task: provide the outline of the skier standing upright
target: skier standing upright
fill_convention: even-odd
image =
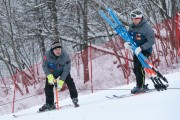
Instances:
[[[42,111],[54,109],[56,108],[54,102],[54,94],[53,90],[54,84],[54,80],[58,78],[58,76],[60,80],[57,81],[57,85],[58,89],[61,89],[65,81],[69,89],[71,99],[75,106],[75,107],[79,107],[78,100],[78,94],[73,80],[71,77],[70,73],[71,65],[71,61],[69,56],[64,49],[63,50],[59,41],[52,43],[51,48],[50,50],[45,53],[43,60],[43,65],[42,63],[43,70],[45,74],[48,77],[46,78],[45,91],[46,103],[38,110],[41,111]]]
[[[128,31],[130,35],[133,39],[133,40],[137,45],[138,47],[136,48],[133,56],[134,68],[133,70],[136,77],[136,87],[134,87],[131,91],[132,95],[133,94],[144,92],[149,89],[148,88],[146,84],[145,86],[145,72],[142,66],[142,65],[138,59],[136,55],[137,55],[141,52],[145,56],[148,58],[151,55],[152,51],[152,47],[154,43],[155,37],[154,32],[152,28],[143,17],[143,13],[139,10],[135,10],[131,12],[131,18],[133,22],[130,26]],[[130,43],[129,42],[125,42],[124,44],[125,48],[130,49],[131,49]]]

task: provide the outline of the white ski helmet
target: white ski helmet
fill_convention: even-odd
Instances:
[[[143,14],[141,10],[133,10],[130,15],[131,15],[131,18],[142,18],[143,16]]]

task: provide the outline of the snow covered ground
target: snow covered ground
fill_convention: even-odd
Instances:
[[[114,94],[119,95],[123,94],[127,94],[131,91],[126,89],[132,89],[135,83],[128,85],[117,87],[112,89],[104,90],[86,95],[79,95],[79,101],[80,107],[78,108],[71,107],[53,111],[46,112],[42,113],[37,113],[38,108],[43,105],[42,104],[38,106],[25,110],[19,112],[14,114],[18,118],[13,117],[13,114],[10,114],[0,116],[0,120],[14,120],[12,119],[19,120],[60,120],[179,120],[180,118],[180,114],[179,116],[180,110],[180,73],[176,72],[171,74],[165,75],[169,82],[169,89],[165,91],[148,93],[136,96],[119,99],[108,99],[104,96],[110,96]],[[66,99],[62,101],[59,101],[61,106],[69,104],[73,104],[70,99]],[[151,81],[147,80],[150,88],[154,88]]]

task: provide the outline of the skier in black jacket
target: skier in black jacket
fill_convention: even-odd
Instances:
[[[144,92],[149,89],[148,88],[146,84],[145,86],[145,72],[141,64],[136,55],[137,55],[141,52],[142,54],[148,58],[151,55],[152,51],[152,47],[154,43],[155,37],[154,32],[152,28],[147,22],[144,18],[142,12],[139,10],[135,10],[131,12],[131,18],[133,22],[130,26],[129,29],[129,33],[131,37],[132,35],[133,40],[137,45],[138,46],[135,51],[134,53],[135,53],[133,57],[134,65],[134,70],[133,70],[136,77],[136,87],[134,87],[131,91],[132,95],[133,94]],[[131,49],[131,47],[129,42],[125,42],[124,44],[125,48],[130,49]]]
[[[46,102],[39,110],[39,111],[43,111],[51,109],[55,109],[54,98],[54,91],[53,93],[54,82],[55,78],[57,80],[59,76],[59,80],[57,82],[57,86],[59,90],[61,89],[65,81],[69,89],[71,99],[75,106],[76,107],[78,107],[79,106],[78,101],[78,94],[73,80],[71,77],[70,73],[71,65],[71,61],[69,56],[63,48],[62,50],[61,44],[58,42],[54,42],[53,44],[52,42],[51,48],[50,50],[46,52],[44,56],[42,65],[43,69],[44,72],[47,77],[46,79],[45,90]]]

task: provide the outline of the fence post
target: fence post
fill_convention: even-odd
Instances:
[[[12,106],[12,113],[14,113],[15,100],[16,94],[16,79],[18,71],[16,68],[16,74],[13,76],[11,76],[15,78],[13,78],[14,84],[14,92]]]
[[[180,45],[180,16],[179,11],[176,15],[176,39],[177,47],[176,45],[177,49],[178,51],[180,48],[179,49]]]
[[[93,94],[93,87],[92,74],[92,43],[90,41],[90,74],[91,86],[91,91]]]

